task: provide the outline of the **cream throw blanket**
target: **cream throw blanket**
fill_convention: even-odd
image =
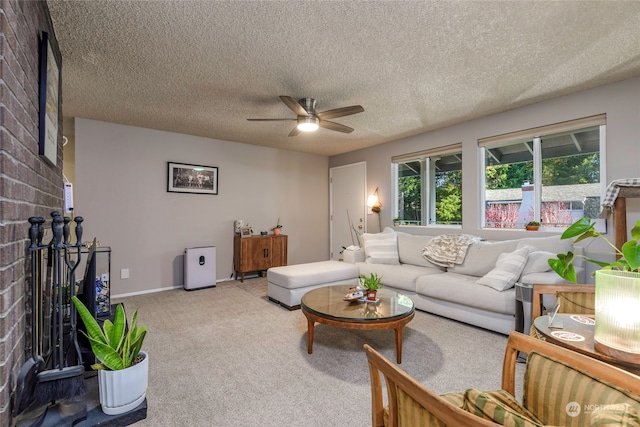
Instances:
[[[468,246],[474,242],[482,241],[482,237],[466,234],[448,234],[436,236],[429,241],[423,249],[422,254],[427,260],[434,264],[445,267],[451,267],[457,264],[462,264],[464,260]]]

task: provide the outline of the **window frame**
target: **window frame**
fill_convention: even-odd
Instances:
[[[462,143],[452,144],[400,155],[393,156],[391,160],[391,171],[393,195],[393,214],[394,218],[399,217],[399,189],[398,164],[413,161],[419,161],[421,165],[420,177],[422,182],[420,195],[421,205],[421,224],[402,224],[406,225],[420,227],[446,227],[460,229],[462,228],[462,217],[460,224],[446,224],[430,223],[430,218],[436,218],[436,200],[435,183],[436,171],[434,165],[434,158],[446,155],[455,155],[460,157],[460,173],[463,174]],[[462,192],[462,180],[459,186]]]
[[[540,221],[542,204],[542,165],[543,161],[542,150],[542,145],[544,137],[595,127],[599,128],[599,153],[600,199],[602,200],[606,190],[606,113],[583,118],[525,130],[484,138],[478,140],[478,149],[480,209],[478,211],[480,228],[484,230],[500,230],[501,228],[486,226],[486,209],[487,205],[486,194],[486,161],[488,148],[517,144],[521,141],[532,140],[534,202],[534,220]],[[545,230],[563,232],[567,227],[550,227]],[[517,230],[517,228],[508,230]]]

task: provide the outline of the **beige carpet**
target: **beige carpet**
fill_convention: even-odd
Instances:
[[[366,426],[371,425],[369,376],[362,344],[368,343],[395,362],[394,331],[360,331],[339,329],[320,325],[316,326],[313,355],[307,355],[306,319],[300,311],[287,311],[266,298],[266,278],[255,278],[244,282],[230,281],[219,284],[216,288],[187,291],[179,289],[121,299],[129,313],[139,308],[139,323],[148,325],[148,334],[143,348],[150,353],[150,375],[148,393],[148,418],[135,425],[148,426]],[[417,311],[415,318],[405,327],[402,368],[438,393],[461,391],[467,388],[498,389],[506,337],[501,335]]]

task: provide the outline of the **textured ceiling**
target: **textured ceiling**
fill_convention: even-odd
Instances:
[[[334,155],[412,135],[635,76],[640,76],[640,2],[634,1],[516,1],[512,2],[426,1],[74,1],[47,0],[63,59],[63,116],[80,117],[232,141],[327,155]],[[246,118],[295,118],[295,114],[280,101],[278,95],[316,98],[318,112],[360,103],[366,111],[333,120],[356,130],[348,135],[320,128],[316,133],[287,137],[295,122],[248,122]]]

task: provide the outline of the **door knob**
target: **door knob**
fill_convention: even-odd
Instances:
[[[361,225],[359,225],[358,228],[361,229],[364,227]]]

